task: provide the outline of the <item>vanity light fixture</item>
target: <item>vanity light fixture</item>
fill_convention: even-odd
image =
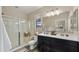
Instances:
[[[51,13],[49,12],[45,14],[47,15],[45,16],[51,16]]]
[[[52,17],[53,16],[55,15],[53,11],[50,12]]]
[[[50,17],[48,16],[53,16],[58,15],[62,13],[62,11],[57,8],[58,9],[52,10],[49,12],[47,12],[45,16]]]
[[[55,15],[58,15],[62,13],[62,11],[58,9],[57,8],[54,12]]]

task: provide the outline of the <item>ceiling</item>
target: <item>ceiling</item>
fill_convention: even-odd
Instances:
[[[16,6],[13,8],[17,8],[16,9],[27,14],[32,12],[42,7],[43,6]]]

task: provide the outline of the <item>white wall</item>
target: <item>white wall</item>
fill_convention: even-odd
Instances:
[[[1,24],[0,22],[0,52],[2,49],[2,33]],[[1,17],[2,10],[0,5],[0,21],[1,23],[2,16]]]

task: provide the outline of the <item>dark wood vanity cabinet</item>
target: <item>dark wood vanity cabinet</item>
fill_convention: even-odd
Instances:
[[[79,42],[68,40],[56,38],[44,36],[38,36],[38,45],[37,46],[39,51],[42,52],[75,52],[79,51],[79,45],[78,47],[79,43]]]

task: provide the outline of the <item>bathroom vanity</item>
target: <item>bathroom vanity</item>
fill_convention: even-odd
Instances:
[[[38,46],[38,51],[43,52],[78,52],[79,50],[79,41],[77,37],[73,37],[59,36],[53,35],[43,34],[39,34],[38,37],[38,43],[37,48]]]

